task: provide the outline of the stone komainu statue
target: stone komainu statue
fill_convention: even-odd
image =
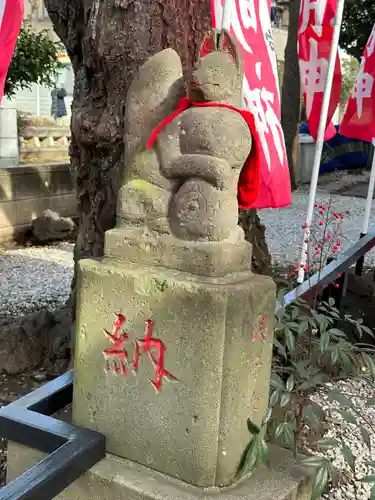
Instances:
[[[118,213],[118,226],[143,230],[146,234],[155,233],[172,235],[182,240],[203,241],[221,241],[231,237],[238,231],[238,212],[237,191],[240,174],[252,148],[252,137],[249,125],[237,108],[241,107],[241,95],[243,75],[241,59],[231,38],[224,30],[220,33],[211,31],[204,40],[200,57],[192,76],[186,97],[180,58],[174,50],[167,49],[151,57],[140,69],[129,89],[126,105],[124,142],[125,146],[125,178],[119,194]],[[249,169],[247,173],[253,195],[257,196],[258,176]]]

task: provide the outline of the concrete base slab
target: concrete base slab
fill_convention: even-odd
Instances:
[[[134,463],[109,454],[100,462],[78,480],[56,497],[57,500],[209,500],[311,500],[311,491],[309,487],[309,477],[305,470],[295,464],[294,460],[290,453],[277,447],[272,447],[270,453],[272,464],[270,469],[260,468],[251,475],[232,486],[227,488],[198,488]],[[41,452],[23,446],[13,442],[8,442],[8,469],[7,480],[10,481],[37,463],[44,456]]]

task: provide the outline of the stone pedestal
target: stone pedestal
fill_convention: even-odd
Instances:
[[[248,417],[260,424],[268,403],[270,367],[272,348],[272,322],[275,305],[275,289],[271,279],[244,271],[220,277],[205,277],[175,270],[105,258],[101,261],[85,260],[80,262],[73,415],[73,423],[105,433],[108,452],[200,487],[226,486],[232,483],[236,475],[241,456],[249,439],[246,421]],[[128,319],[123,327],[129,337],[120,347],[125,350],[130,363],[136,347],[133,340],[144,338],[146,319],[154,322],[152,337],[166,348],[165,369],[178,380],[173,383],[162,377],[162,384],[158,394],[150,380],[156,380],[156,370],[147,352],[141,355],[137,375],[133,375],[131,367],[117,362],[119,374],[104,373],[106,362],[103,351],[115,346],[104,333],[104,328],[110,332],[116,312],[122,312]],[[157,359],[157,351],[153,350],[153,359]]]
[[[311,494],[309,478],[305,470],[295,464],[295,460],[291,454],[277,447],[271,447],[272,464],[270,468],[259,468],[250,476],[228,488],[199,488],[182,482],[140,465],[109,454],[100,462],[56,497],[56,500],[311,500]],[[8,457],[9,457],[7,480],[12,480],[37,463],[44,456],[41,452],[12,442],[8,443]]]

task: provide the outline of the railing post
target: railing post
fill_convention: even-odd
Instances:
[[[364,264],[364,255],[357,260],[355,268],[355,274],[358,276],[362,276],[363,272]],[[365,233],[361,233],[360,236],[360,238],[362,238],[367,235]]]

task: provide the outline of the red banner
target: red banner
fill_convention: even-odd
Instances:
[[[355,85],[349,97],[344,117],[340,127],[340,133],[349,138],[358,139],[369,142],[375,143],[375,87],[374,83],[375,77],[375,24],[364,51],[359,72],[357,76]]]
[[[258,199],[251,208],[277,208],[289,205],[291,201],[290,179],[283,132],[280,123],[280,97],[276,56],[271,27],[271,0],[233,0],[233,5],[230,22],[230,32],[238,44],[244,63],[244,80],[243,93],[245,106],[253,115],[261,146],[258,153],[260,164],[260,182]],[[212,8],[213,28],[220,28],[223,10],[224,0],[212,0]]]
[[[298,53],[300,70],[301,88],[303,92],[309,131],[316,142],[321,113],[324,93],[327,81],[328,67],[333,35],[337,0],[302,0],[299,20],[298,43]],[[341,91],[341,68],[339,54],[337,56],[326,128],[325,140],[329,140],[336,135],[336,130],[331,121],[339,103]]]
[[[24,14],[24,0],[0,0],[0,104],[4,93],[5,81],[20,29]]]

